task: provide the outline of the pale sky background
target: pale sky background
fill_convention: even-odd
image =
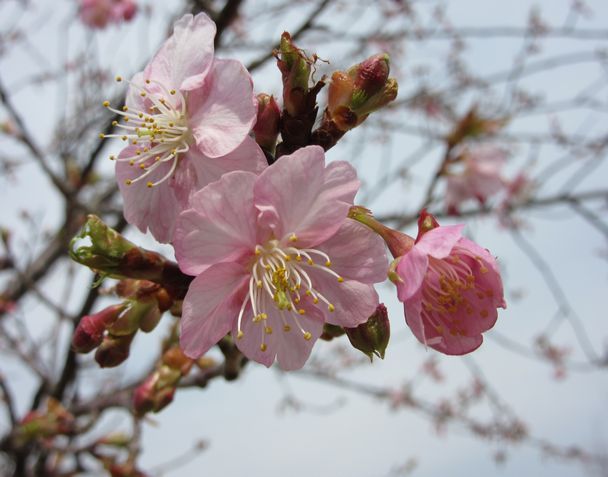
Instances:
[[[147,471],[185,452],[198,438],[209,442],[209,448],[189,464],[162,475],[172,476],[324,476],[381,477],[410,460],[417,462],[412,475],[419,477],[476,475],[560,477],[595,475],[579,465],[545,457],[527,445],[507,447],[507,461],[498,467],[491,456],[502,446],[481,440],[452,425],[439,435],[429,420],[407,409],[391,410],[386,403],[323,384],[299,373],[286,374],[251,362],[240,380],[230,383],[215,379],[206,389],[179,391],[173,404],[145,424],[142,465]],[[516,354],[500,346],[490,332],[483,346],[468,359],[444,357],[420,346],[404,324],[403,311],[389,282],[378,287],[391,317],[393,336],[384,361],[378,360],[342,374],[356,382],[396,387],[414,376],[425,357],[436,356],[446,380],[441,384],[425,382],[415,394],[430,400],[452,396],[471,379],[467,363],[478,366],[503,401],[526,423],[532,435],[563,445],[575,444],[591,452],[605,453],[608,442],[608,381],[606,371],[571,372],[565,380],[555,381],[551,366]],[[22,79],[31,75],[43,60],[55,65],[78,52],[88,43],[87,55],[98,55],[102,64],[118,75],[135,71],[155,50],[165,32],[156,14],[175,10],[179,2],[154,2],[155,16],[151,24],[142,17],[131,26],[115,27],[91,36],[73,19],[75,8],[71,1],[48,2],[40,0],[32,2],[45,20],[33,23],[24,17],[22,27],[35,26],[31,51],[11,51],[0,59],[1,80],[10,88],[19,88]],[[607,271],[605,238],[563,207],[527,214],[526,237],[536,245],[553,270],[599,354],[608,346],[605,301]],[[467,231],[498,257],[505,273],[508,309],[500,312],[495,331],[529,347],[558,308],[538,272],[494,219],[469,221]],[[41,227],[51,227],[61,220],[60,201],[48,192],[49,185],[33,165],[20,168],[14,181],[0,180],[0,225],[17,228],[16,243],[31,242],[29,231],[18,217],[22,209],[30,210]],[[459,0],[449,3],[448,16],[455,26],[524,26],[532,1]],[[330,160],[350,159],[358,149],[357,169],[364,180],[373,181],[390,154],[392,167],[421,143],[413,136],[404,134],[389,148],[372,144],[359,151],[359,130],[329,153]],[[42,143],[52,135],[51,126],[57,119],[60,94],[75,85],[23,88],[14,99]],[[603,74],[596,66],[566,67],[532,77],[524,84],[551,99],[568,98]],[[477,74],[506,70],[521,47],[521,40],[503,39],[473,39],[466,56]],[[365,202],[377,215],[413,205],[423,188],[420,182],[436,164],[425,162],[410,170],[410,180],[389,188],[373,202]],[[137,336],[133,358],[116,370],[91,373],[87,379],[98,383],[110,376],[126,381],[146,364],[145,353],[157,352],[161,328],[150,336]],[[606,130],[605,115],[582,110],[571,114],[564,123],[565,129],[593,135]],[[441,57],[445,43],[406,44],[407,60],[414,64]],[[592,50],[602,42],[551,41],[540,57]],[[568,4],[567,0],[546,0],[535,3],[551,25],[563,25]],[[256,91],[279,92],[280,75],[271,64],[254,75]],[[41,336],[45,330],[43,307],[29,301],[23,313],[34,336]],[[581,28],[608,28],[608,2],[589,2],[595,16],[576,25]],[[32,382],[13,362],[2,358],[0,368],[21,391],[32,387]],[[543,114],[512,123],[511,132],[547,131],[549,120]],[[572,360],[585,360],[567,324],[554,336],[555,343],[572,347]],[[286,391],[298,397],[313,410],[277,412]],[[608,170],[604,164],[576,190],[605,188]],[[508,171],[517,172],[526,159],[527,148],[514,149]],[[573,167],[560,174],[544,192],[556,192],[578,166],[573,157]],[[331,358],[334,346],[320,341],[312,352],[315,359]],[[46,285],[48,292],[59,297],[64,293],[56,272]],[[109,417],[99,427],[107,431],[124,426],[124,417]],[[298,45],[325,58],[332,58],[332,52],[304,41]],[[296,15],[275,26],[276,36],[299,23]],[[542,151],[540,162],[547,161],[564,155],[549,146]],[[153,248],[153,240],[131,231],[129,237],[141,244]],[[56,34],[59,25],[68,29],[69,47]],[[408,76],[400,80],[401,94],[406,96],[411,87]],[[12,15],[0,16],[0,28],[5,32]],[[19,151],[12,143],[0,138],[4,151]],[[397,119],[409,125],[417,122],[405,114]],[[13,1],[0,2],[0,13],[10,8]],[[483,405],[473,415],[482,418],[488,413]],[[87,271],[77,269],[84,283],[88,283]],[[108,152],[119,150],[116,144],[107,146]],[[606,89],[599,96],[607,101]],[[336,67],[345,65],[337,58]]]

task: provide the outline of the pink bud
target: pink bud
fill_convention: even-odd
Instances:
[[[97,349],[95,355],[95,359],[101,367],[114,367],[119,365],[128,358],[130,351],[130,346],[134,336],[134,334],[131,335],[121,336],[106,335],[101,344]]]

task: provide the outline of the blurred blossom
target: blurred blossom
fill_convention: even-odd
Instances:
[[[104,105],[124,121],[113,125],[123,131],[101,137],[119,137],[128,144],[116,159],[116,175],[124,201],[124,217],[143,232],[148,229],[158,241],[166,243],[171,241],[177,214],[188,207],[192,194],[208,184],[219,179],[225,172],[236,170],[259,172],[266,164],[264,154],[249,134],[256,118],[257,108],[250,75],[239,61],[214,58],[215,24],[204,14],[186,15],[175,23],[174,31],[142,72],[136,74],[130,82],[125,107],[120,110],[112,108],[107,100]]]
[[[477,199],[482,205],[491,196],[501,191],[505,186],[505,182],[501,175],[502,169],[506,161],[506,154],[504,150],[498,147],[489,145],[482,145],[465,149],[455,162],[463,167],[460,172],[447,171],[446,206],[449,213],[457,214],[461,203],[469,199]]]
[[[92,28],[103,29],[110,23],[118,23],[122,21],[129,21],[135,16],[138,7],[134,0],[80,0],[79,5],[79,14],[82,21],[88,26]]]
[[[249,358],[269,367],[277,358],[280,367],[287,370],[302,368],[326,322],[334,325],[354,327],[367,321],[378,305],[378,296],[372,284],[385,280],[387,264],[384,244],[379,236],[365,226],[346,217],[359,186],[355,170],[347,162],[337,161],[326,166],[322,148],[310,145],[282,158],[259,175],[243,171],[228,173],[193,196],[192,208],[180,214],[174,240],[177,260],[184,273],[197,276],[192,283],[184,300],[181,324],[181,344],[187,356],[198,358],[231,331],[237,347]]]

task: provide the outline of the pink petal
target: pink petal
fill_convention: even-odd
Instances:
[[[253,173],[236,171],[224,175],[220,180],[208,185],[192,197],[191,208],[183,212],[178,219],[174,239],[176,257],[182,271],[195,276],[212,264],[236,259],[254,251],[256,242],[255,211],[253,204],[253,185],[257,177]]]
[[[281,319],[275,306],[271,304],[265,311],[268,317],[264,320],[255,322],[253,319],[253,312],[248,304],[241,322],[242,337],[235,340],[235,342],[240,351],[248,358],[269,367],[273,364],[277,352],[278,342],[281,338],[282,328],[282,324]],[[232,328],[232,336],[239,336],[238,324],[235,319]],[[272,333],[269,334],[264,331],[266,327],[272,328]],[[264,351],[261,347],[263,342],[266,346]]]
[[[276,329],[279,336],[277,346],[277,362],[282,369],[287,371],[296,370],[302,368],[310,355],[314,344],[321,334],[323,330],[323,314],[313,307],[307,307],[306,315],[300,315],[298,318],[304,330],[311,333],[312,337],[308,340],[305,339],[300,331],[293,326],[289,332],[286,332],[281,328]]]
[[[367,321],[379,303],[378,295],[373,286],[361,283],[354,280],[349,280],[339,283],[336,278],[320,270],[309,267],[306,270],[312,281],[314,289],[324,296],[335,308],[333,312],[329,312],[328,306],[321,299],[316,306],[323,313],[326,322],[340,326],[355,327],[362,323]]]
[[[191,92],[188,101],[188,108],[190,116],[189,124],[193,132],[198,147],[203,154],[209,157],[225,156],[239,146],[251,130],[257,115],[257,105],[253,92],[252,80],[249,74],[242,64],[235,60],[222,60],[216,59],[206,81],[204,88]]]
[[[209,268],[194,279],[189,288],[183,303],[181,323],[180,344],[185,354],[192,358],[198,358],[206,352],[230,331],[233,322],[237,317],[245,292],[248,276],[243,266],[235,263],[220,263]]]
[[[246,136],[243,142],[233,151],[225,156],[214,158],[210,158],[205,156],[194,148],[189,151],[188,158],[196,169],[198,176],[199,183],[201,188],[210,183],[219,180],[225,173],[239,170],[252,172],[258,174],[264,170],[267,166],[266,159],[262,151],[255,141],[251,137]]]
[[[386,254],[386,248],[384,242],[380,236],[367,227],[351,219],[345,219],[337,233],[316,248],[327,253],[331,261],[331,269],[346,279],[354,280],[369,284],[385,281],[387,275],[388,265]]]
[[[423,319],[421,313],[421,305],[422,307],[420,292],[404,303],[404,309],[406,322],[412,331],[415,337],[423,344],[445,354],[452,355],[463,355],[475,350],[482,344],[483,340],[482,335],[468,336],[452,336],[447,327],[443,326],[443,334],[439,334],[437,330]]]
[[[398,296],[399,300],[403,302],[410,299],[416,293],[420,290],[428,268],[428,255],[424,253],[415,245],[407,254],[400,259],[396,271],[401,281],[397,284]]]
[[[462,230],[465,226],[461,224],[460,225],[442,226],[435,228],[423,234],[422,238],[417,242],[415,246],[420,252],[438,259],[442,259],[448,256],[454,246],[462,236]]]
[[[180,211],[181,207],[172,189],[166,183],[152,188],[147,187],[146,182],[160,179],[167,173],[170,166],[166,165],[159,167],[146,179],[135,182],[128,186],[124,183],[128,179],[132,180],[140,175],[137,166],[130,166],[126,161],[116,161],[116,175],[118,183],[124,202],[124,214],[127,221],[144,233],[149,229],[153,236],[161,243],[171,242],[176,218]],[[122,151],[119,157],[127,157],[134,153],[135,147],[128,147]]]
[[[345,220],[359,185],[355,170],[346,162],[335,162],[324,168],[324,150],[317,146],[307,146],[288,156],[284,156],[260,175],[260,179],[256,182],[254,194],[256,206],[260,212],[258,220],[259,225],[272,230],[275,236],[280,239],[286,238],[295,233],[298,247],[312,247],[326,240],[335,234]]]
[[[157,81],[168,89],[175,88],[184,91],[189,91],[202,87],[213,62],[214,48],[214,40],[216,29],[214,22],[203,12],[194,17],[190,14],[185,15],[174,24],[174,32],[166,41],[148,65],[144,70],[145,78]]]

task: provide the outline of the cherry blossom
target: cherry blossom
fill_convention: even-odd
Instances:
[[[118,23],[122,21],[129,21],[133,18],[137,11],[137,5],[134,0],[80,0],[79,13],[81,20],[88,26],[92,28],[103,29],[110,23]]]
[[[325,166],[323,149],[317,146],[308,146],[282,158],[259,175],[243,171],[228,173],[193,196],[192,207],[180,214],[174,240],[177,260],[184,274],[196,275],[184,300],[181,324],[181,346],[190,358],[200,357],[230,331],[238,348],[249,358],[270,367],[276,358],[281,369],[292,370],[302,367],[310,354],[313,344],[322,332],[324,323],[353,327],[365,322],[378,306],[378,295],[372,285],[386,278],[387,261],[383,240],[369,228],[346,217],[359,186],[355,170],[346,162],[338,161]]]
[[[406,322],[418,340],[427,346],[446,354],[463,355],[476,349],[483,343],[482,333],[493,327],[497,319],[497,307],[505,308],[502,281],[495,259],[490,253],[462,235],[463,225],[439,226],[433,216],[423,211],[419,220],[419,233],[413,247],[399,259],[396,269],[398,297],[404,304]]]
[[[505,182],[500,174],[506,159],[505,151],[495,146],[485,146],[478,146],[468,149],[463,152],[459,161],[463,164],[463,169],[460,173],[449,172],[447,176],[446,205],[448,212],[457,215],[460,204],[469,199],[476,199],[483,204],[491,196],[504,189]]]
[[[117,161],[116,174],[124,201],[124,211],[127,221],[145,232],[147,228],[157,240],[165,243],[171,241],[177,214],[188,207],[192,194],[208,184],[217,180],[227,171],[244,170],[258,173],[265,167],[265,159],[263,153],[249,134],[256,118],[256,104],[250,75],[239,61],[214,58],[215,24],[203,13],[195,17],[187,14],[175,23],[173,33],[142,72],[136,74],[130,82],[125,107],[117,109],[111,107],[107,100],[104,105],[122,118],[122,122],[115,121],[114,126],[122,130],[104,137],[119,137],[128,144],[117,157],[110,156]]]

